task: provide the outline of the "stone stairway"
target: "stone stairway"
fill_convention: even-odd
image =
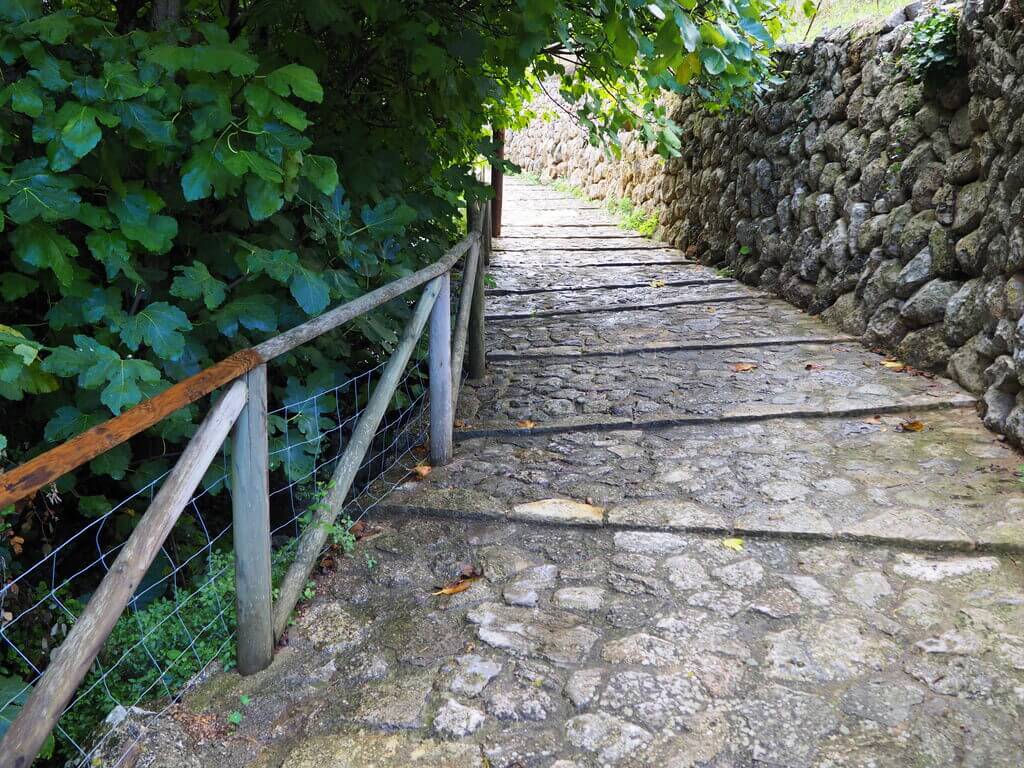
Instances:
[[[510,178],[502,240],[488,271],[495,280],[488,303],[489,375],[464,390],[454,460],[395,492],[355,554],[324,573],[269,669],[251,678],[216,673],[166,715],[122,723],[119,744],[133,743],[133,765],[292,768],[677,768],[959,766],[1016,768],[1024,751],[1024,504],[1016,471],[1021,458],[981,426],[971,397],[950,383],[886,360],[792,307],[689,261],[682,253],[619,230],[600,207]],[[439,595],[438,586],[455,583],[466,588]]]

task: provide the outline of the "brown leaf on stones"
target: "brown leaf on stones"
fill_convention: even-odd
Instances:
[[[350,532],[357,541],[364,541],[378,536],[383,532],[382,529],[370,526],[363,520],[359,520],[350,527]]]
[[[737,373],[748,372],[752,371],[758,368],[756,364],[748,362],[739,362],[737,363],[730,364],[730,370]]]
[[[463,577],[431,593],[436,596],[448,596],[460,593],[469,589],[475,581],[479,580],[480,576],[472,576],[468,577]]]
[[[926,429],[926,425],[922,422],[917,420],[900,423],[896,428],[897,431],[904,432],[920,432]]]
[[[517,426],[524,429],[531,429],[536,426],[536,422],[530,419],[521,419],[516,422]]]
[[[653,288],[660,288],[665,287],[666,281],[662,279],[656,279],[651,281],[650,286]]]
[[[467,425],[465,421],[461,419],[455,419],[453,425],[457,429],[465,428]]]
[[[908,366],[904,363],[894,359],[885,359],[880,364],[884,367],[895,372],[903,372],[908,370]]]
[[[432,469],[431,465],[421,464],[412,468],[412,472],[416,477],[418,479],[424,479],[431,473]]]

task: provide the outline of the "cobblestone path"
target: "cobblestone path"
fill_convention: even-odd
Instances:
[[[454,462],[400,488],[356,554],[322,577],[270,669],[251,678],[219,673],[193,691],[171,715],[121,726],[141,739],[133,758],[138,766],[254,766],[296,768],[755,768],[1020,767],[1024,762],[1024,503],[1015,473],[1021,458],[981,427],[970,397],[949,382],[901,369],[790,306],[689,262],[680,253],[616,229],[600,208],[510,179],[503,241],[490,267],[489,376],[465,391]],[[432,594],[472,566],[483,575],[454,595]],[[238,708],[244,719],[230,727],[225,717]]]

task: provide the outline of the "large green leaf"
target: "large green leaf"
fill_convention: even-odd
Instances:
[[[11,102],[11,107],[14,111],[22,113],[34,118],[42,114],[44,104],[40,87],[34,79],[23,78],[14,82],[9,88],[7,93]]]
[[[175,271],[181,273],[174,278],[170,291],[172,295],[182,298],[196,300],[201,298],[208,309],[213,310],[222,304],[226,296],[226,284],[212,276],[205,264],[196,261],[190,266],[175,266]]]
[[[323,311],[329,303],[330,299],[329,286],[319,276],[310,270],[300,267],[295,273],[290,282],[290,292],[301,308],[309,315],[316,315]]]
[[[170,249],[177,234],[177,221],[173,218],[157,214],[163,207],[163,201],[157,194],[139,187],[134,187],[123,194],[112,196],[109,202],[110,209],[118,219],[122,233],[128,238],[138,242],[151,251],[158,253],[164,253]]]
[[[280,96],[288,96],[290,92],[300,99],[320,103],[323,99],[323,90],[313,70],[299,64],[289,64],[275,70],[267,75],[266,84],[269,89]]]
[[[254,221],[260,221],[268,218],[279,211],[283,205],[284,199],[279,186],[257,177],[251,177],[247,180],[245,188],[247,204],[249,212]]]
[[[120,334],[121,339],[130,350],[136,350],[144,343],[150,347],[162,358],[173,361],[180,357],[185,347],[185,338],[182,332],[192,330],[192,325],[182,310],[165,302],[154,302],[146,306],[136,314],[127,318],[121,323]]]
[[[14,223],[23,224],[41,216],[46,222],[74,217],[78,211],[81,198],[74,190],[76,182],[69,178],[52,174],[49,170],[46,158],[36,158],[19,163],[12,171],[9,183],[0,187],[0,203],[7,202],[7,214]]]
[[[51,226],[34,220],[13,230],[10,237],[16,255],[23,263],[39,269],[50,269],[62,285],[70,287],[73,277],[73,262],[78,253],[77,249],[69,239],[60,234]]]
[[[106,277],[112,280],[119,274],[123,274],[135,283],[142,283],[143,279],[135,269],[127,240],[120,233],[95,230],[86,236],[86,243],[91,253],[105,268]]]
[[[135,359],[123,359],[112,349],[83,334],[74,336],[75,347],[60,346],[53,350],[43,363],[44,371],[65,378],[76,376],[79,387],[91,390],[100,389],[100,401],[116,415],[126,408],[135,405],[144,398],[143,386],[155,384],[160,381],[160,373],[149,361]]]
[[[307,154],[303,156],[302,174],[322,193],[329,196],[338,187],[339,179],[336,163],[332,158],[318,155]]]
[[[259,332],[271,332],[277,330],[277,314],[274,307],[275,299],[268,295],[258,294],[240,298],[230,302],[223,307],[213,316],[218,329],[221,333],[230,338],[235,336],[241,328]]]

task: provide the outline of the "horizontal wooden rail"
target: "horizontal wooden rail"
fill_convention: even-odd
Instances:
[[[42,454],[0,476],[0,509],[27,497],[69,472],[154,425],[172,413],[198,400],[258,366],[262,361],[253,350],[243,350],[189,378],[177,383],[158,395]]]
[[[238,380],[220,398],[200,426],[117,557],[115,561],[57,651],[51,657],[50,663],[5,736],[0,753],[0,768],[28,768],[100,651],[103,645],[143,578],[221,446],[246,402],[246,383]]]
[[[172,413],[197,401],[211,392],[262,364],[354,319],[449,271],[480,237],[472,232],[432,265],[366,294],[252,348],[238,352],[195,375],[178,383],[156,396],[1,475],[0,480],[0,509],[27,497],[96,457],[148,429]]]

